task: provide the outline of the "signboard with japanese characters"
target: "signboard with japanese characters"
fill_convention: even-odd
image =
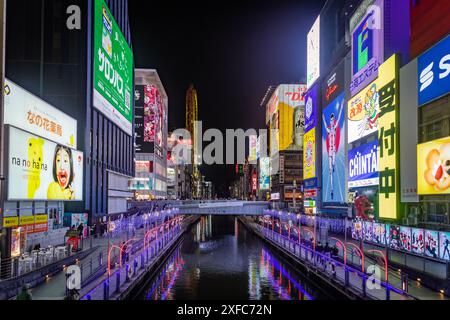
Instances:
[[[380,108],[379,119],[379,203],[380,210],[379,215],[380,219],[397,219],[398,213],[400,187],[399,180],[398,159],[399,149],[398,120],[399,106],[398,83],[398,76],[399,57],[395,54],[380,66],[379,78],[376,82],[379,87],[379,104]]]

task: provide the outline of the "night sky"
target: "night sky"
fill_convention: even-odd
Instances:
[[[203,128],[234,129],[265,128],[265,112],[260,103],[269,86],[284,83],[306,82],[306,36],[324,4],[326,0],[292,1],[256,1],[252,0],[234,1],[217,0],[206,2],[186,1],[182,2],[129,0],[129,6],[136,68],[156,68],[169,97],[169,130],[185,127],[185,95],[187,89],[192,82],[199,94],[199,117],[203,122]],[[220,196],[225,196],[224,192],[233,178],[233,168],[229,166],[202,166],[201,170],[215,185]]]

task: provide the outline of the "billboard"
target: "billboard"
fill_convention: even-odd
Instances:
[[[417,171],[418,185],[418,191],[419,195],[450,194],[450,167],[448,166],[450,159],[450,137],[445,138],[418,145],[417,149],[418,167]]]
[[[259,190],[270,190],[270,158],[268,157],[262,157],[260,160],[259,184]]]
[[[439,231],[425,230],[425,255],[429,257],[437,259],[439,256],[439,252],[438,254],[439,248],[439,244],[438,246],[439,240]]]
[[[440,259],[448,261],[450,261],[450,233],[448,232],[440,232],[439,235],[440,251],[439,249],[440,255]]]
[[[379,90],[380,88],[375,81],[351,99],[348,101],[348,143],[352,143],[369,135],[378,131],[379,127],[379,115],[380,111]]]
[[[315,127],[308,132],[304,136],[304,149],[303,154],[304,152],[303,159],[304,163],[303,164],[304,180],[312,179],[316,177],[316,132]]]
[[[386,245],[387,235],[387,226],[384,224],[378,223],[374,223],[373,226],[373,236],[372,238],[373,242],[383,246]]]
[[[324,203],[343,203],[347,201],[346,193],[345,160],[345,112],[344,107],[345,93],[343,93],[323,110],[322,141],[322,168],[323,190],[322,194]]]
[[[35,133],[44,138],[72,148],[77,148],[77,121],[56,108],[7,79],[5,79],[4,92],[4,123],[8,124],[26,131]]]
[[[12,127],[9,128],[8,173],[8,201],[30,200],[49,201],[83,201],[83,166],[84,160],[83,153]]]
[[[418,94],[419,106],[429,103],[449,93],[450,91],[450,35],[448,36],[418,58]]]
[[[398,164],[399,150],[399,142],[398,126],[399,116],[398,73],[399,57],[395,54],[380,66],[379,78],[375,82],[379,89],[379,103],[380,107],[379,120],[379,162],[378,164],[380,169],[379,180],[379,217],[382,219],[397,219],[400,195],[399,170]]]
[[[411,252],[412,250],[412,245],[411,228],[402,226],[401,228],[400,226],[400,237],[401,249],[404,251]]]
[[[307,87],[310,88],[313,83],[320,77],[320,15],[316,20],[312,27],[307,36]]]
[[[258,137],[255,135],[250,135],[249,138],[249,154],[248,161],[251,163],[256,163],[257,157],[257,141]]]
[[[323,105],[326,106],[340,95],[341,92],[345,91],[345,63],[344,61],[339,64],[331,74],[324,80],[323,87],[323,93],[322,97]]]
[[[133,108],[132,104],[133,84],[133,54],[127,42],[104,0],[96,0],[94,11],[94,43],[93,47],[94,57],[94,90],[93,105],[128,135],[132,135]]]
[[[378,69],[384,60],[384,0],[373,0],[363,2],[352,17],[350,28],[352,51],[352,80],[350,86],[351,96],[353,96],[375,79],[378,77]]]
[[[378,155],[379,145],[377,140],[351,150],[348,153],[348,170],[349,174],[348,183],[349,188],[355,188],[371,186],[376,186],[379,184],[378,165]]]
[[[412,228],[411,248],[413,253],[418,254],[424,254],[425,250],[424,235],[424,230],[422,229]]]
[[[315,86],[309,90],[305,97],[305,127],[304,131],[305,133],[309,131],[317,125],[317,115],[318,91],[318,86]]]
[[[135,147],[137,153],[156,153],[161,159],[163,154],[164,125],[165,125],[166,112],[163,99],[158,89],[153,85],[136,85],[135,96],[135,126],[136,142]]]

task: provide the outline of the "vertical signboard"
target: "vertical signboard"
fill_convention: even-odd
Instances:
[[[303,166],[304,180],[312,179],[316,177],[316,130],[317,129],[313,128],[304,135],[304,153],[303,157],[304,161]]]
[[[304,132],[307,133],[317,125],[317,115],[318,91],[318,87],[317,85],[315,86],[309,90],[305,97],[305,127]]]
[[[257,159],[257,146],[258,138],[256,135],[253,135],[249,136],[249,155],[248,159],[249,163],[255,163]]]
[[[346,203],[345,155],[345,109],[344,107],[345,93],[342,93],[329,105],[323,110],[322,141],[322,167],[323,189],[322,195],[324,203]]]
[[[126,133],[131,136],[133,116],[132,103],[133,83],[133,54],[127,42],[104,0],[96,0],[94,12],[94,94],[93,105]]]
[[[384,0],[365,0],[360,6],[352,17],[350,23],[350,28],[352,48],[352,79],[350,87],[350,91],[352,96],[358,93],[361,89],[365,87],[378,76],[378,69],[380,65],[384,60]]]
[[[262,190],[270,190],[270,158],[268,157],[263,157],[260,159],[260,163],[259,184],[259,189]]]
[[[398,79],[398,73],[399,57],[395,54],[380,66],[380,75],[377,81],[379,88],[379,104],[380,108],[379,127],[379,169],[380,173],[379,190],[379,206],[380,208],[379,217],[383,219],[398,219],[399,192],[400,190],[398,165],[399,147],[398,120],[399,110]]]
[[[309,89],[314,82],[320,77],[320,15],[316,20],[307,36],[307,88]]]

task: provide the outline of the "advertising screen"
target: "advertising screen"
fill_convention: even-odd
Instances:
[[[448,232],[440,232],[439,235],[440,251],[439,249],[440,255],[440,259],[448,261],[450,261],[450,233]]]
[[[379,92],[380,87],[374,82],[351,99],[348,103],[348,143],[351,143],[363,138],[373,133],[378,132],[379,126],[379,115],[380,111]]]
[[[9,80],[5,78],[4,97],[4,121],[5,123],[26,131],[35,133],[44,138],[72,148],[77,148],[77,121],[41,99],[30,93],[21,87]]]
[[[320,15],[316,20],[307,36],[307,87],[310,88],[313,83],[319,78],[320,74]]]
[[[417,150],[418,162],[418,169],[417,173],[418,181],[418,191],[419,195],[450,194],[450,167],[447,165],[450,159],[450,137],[445,138],[418,145]]]
[[[373,242],[380,245],[386,245],[386,239],[387,231],[386,226],[385,224],[375,223],[374,222],[373,229]]]
[[[27,200],[54,201],[83,201],[83,166],[84,160],[83,153],[58,144],[15,128],[10,126],[9,135],[8,176],[8,200],[12,201]]]
[[[400,250],[402,247],[401,241],[400,234],[401,231],[399,226],[391,225],[390,224],[389,243],[391,249]]]
[[[317,123],[317,116],[318,90],[318,86],[315,86],[309,90],[305,97],[305,126],[304,133],[308,132],[315,127],[316,127]]]
[[[384,60],[384,8],[384,0],[376,0],[372,1],[365,1],[360,7],[352,18],[359,14],[364,13],[355,20],[356,24],[350,31],[351,35],[352,53],[352,79],[350,87],[351,95],[353,96],[375,79],[378,77],[378,68]]]
[[[341,62],[336,68],[324,81],[323,86],[323,92],[322,97],[323,105],[326,106],[331,102],[337,98],[341,92],[345,91],[345,86],[344,88],[345,82],[345,62]]]
[[[425,250],[424,245],[425,247],[424,238],[424,230],[422,229],[412,228],[411,247],[411,251],[416,254],[424,254]]]
[[[270,158],[268,157],[264,157],[260,159],[260,164],[259,185],[259,189],[262,190],[270,190]]]
[[[379,146],[377,140],[348,151],[348,162],[349,182],[348,184],[349,188],[355,188],[371,186],[376,186],[379,184],[378,167],[378,152]]]
[[[378,165],[380,169],[379,180],[379,208],[383,208],[379,210],[379,218],[384,219],[397,219],[398,215],[400,195],[400,180],[399,182],[400,172],[397,163],[400,154],[399,147],[399,136],[398,131],[399,109],[398,82],[398,76],[399,56],[395,54],[379,67],[379,77],[375,82],[379,90],[379,103],[380,107],[379,120],[379,135],[378,133],[380,147],[379,152],[379,161]]]
[[[353,223],[352,228],[352,239],[357,240],[361,240],[363,237],[363,222],[361,221],[357,221]]]
[[[304,180],[312,179],[316,177],[316,132],[315,128],[314,128],[304,135],[304,154],[303,158],[304,164],[303,163]]]
[[[367,221],[365,221],[364,224],[364,237],[365,241],[372,242],[374,237],[373,226],[374,228],[373,222]]]
[[[94,45],[93,49],[94,55],[94,106],[125,132],[129,135],[132,135],[133,108],[132,104],[133,84],[133,54],[127,42],[104,0],[96,0],[94,12]]]
[[[343,93],[323,110],[322,141],[322,168],[323,190],[323,203],[344,203],[347,199],[346,195],[345,158],[345,116],[344,103],[345,93]]]
[[[418,77],[419,81],[418,85],[419,99],[419,106],[429,103],[434,100],[449,93],[450,91],[450,36],[447,37],[418,58]]]
[[[437,259],[439,258],[439,252],[438,254],[439,248],[438,242],[439,240],[439,234],[437,231],[425,230],[425,255],[429,257],[431,257]]]
[[[401,227],[400,230],[400,237],[401,249],[405,251],[411,252],[412,248],[412,241],[411,232],[411,228],[407,227]]]

